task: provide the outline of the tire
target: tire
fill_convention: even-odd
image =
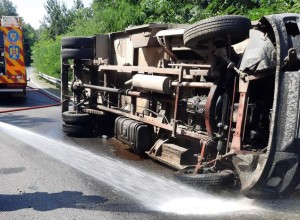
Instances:
[[[133,147],[132,150],[134,153],[138,155],[143,157],[144,156],[146,155],[145,151],[146,153],[146,150],[142,150],[136,147]]]
[[[247,18],[242,16],[230,15],[223,16],[219,16],[206,19],[202,20],[187,28],[184,33],[183,38],[185,46],[192,48],[196,48],[200,46],[202,42],[209,39],[213,39],[216,47],[225,47],[228,43],[227,36],[230,35],[231,37],[231,44],[235,44],[241,42],[249,37],[249,31],[251,28],[251,21]]]
[[[94,50],[93,48],[82,48],[78,49],[62,48],[61,53],[61,57],[67,59],[93,59],[95,55]]]
[[[67,111],[62,113],[62,119],[66,124],[77,125],[89,124],[92,123],[92,119],[91,115],[90,115],[86,113],[77,113],[73,111]]]
[[[62,128],[63,132],[67,134],[68,136],[77,137],[91,136],[92,134],[92,126],[90,125],[77,125],[63,124]]]
[[[232,184],[234,180],[234,175],[233,171],[229,170],[225,170],[215,173],[211,173],[193,174],[194,169],[188,168],[190,169],[186,169],[180,170],[174,173],[174,178],[179,181],[182,182],[193,185],[208,187],[211,186],[222,186]]]
[[[68,37],[63,37],[61,40],[61,44],[62,48],[71,48],[75,49],[86,48],[94,48],[94,38],[92,37],[88,37],[74,36],[70,36]]]

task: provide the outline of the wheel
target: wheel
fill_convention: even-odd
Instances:
[[[77,137],[89,136],[92,135],[92,126],[90,125],[77,125],[63,124],[62,128],[63,132],[70,136]]]
[[[73,36],[69,36],[67,37],[63,37],[61,40],[61,44],[62,48],[72,48],[76,49],[83,48],[94,48],[94,39],[93,37],[89,37]]]
[[[174,176],[176,180],[189,184],[201,186],[215,186],[228,185],[232,183],[234,179],[234,175],[233,171],[229,170],[223,170],[219,172],[213,173],[209,173],[193,174],[194,168],[190,168],[186,169],[180,170],[174,173]]]
[[[86,113],[77,113],[73,111],[65,111],[67,112],[63,112],[62,116],[62,120],[67,124],[79,125],[83,124],[87,124],[92,123],[92,119],[91,115],[90,115]]]
[[[202,44],[204,40],[213,39],[216,47],[225,47],[228,43],[228,35],[232,36],[231,37],[231,44],[235,44],[241,42],[249,37],[249,31],[251,27],[251,21],[247,18],[242,16],[231,15],[227,15],[223,16],[219,16],[206,19],[200,21],[191,26],[186,29],[183,36],[184,44],[188,47],[192,48],[196,48]]]
[[[95,55],[94,50],[93,48],[79,48],[81,49],[75,48],[76,49],[72,48],[73,49],[67,48],[62,48],[61,52],[61,56],[62,58],[71,59],[93,59]]]

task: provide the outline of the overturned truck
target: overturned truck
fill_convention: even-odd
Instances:
[[[299,135],[300,76],[300,14],[277,14],[263,17],[256,23],[242,16],[225,15],[206,19],[192,25],[164,24],[151,24],[127,28],[123,31],[109,34],[102,34],[91,37],[64,37],[61,42],[62,72],[62,107],[63,131],[69,135],[88,135],[111,131],[117,139],[131,146],[135,153],[148,156],[177,169],[175,177],[185,182],[203,185],[225,185],[233,182],[238,183],[243,193],[250,197],[275,197],[288,195],[295,190],[300,181],[299,155],[300,155]],[[67,84],[73,75],[70,92]],[[74,106],[69,110],[70,100]]]

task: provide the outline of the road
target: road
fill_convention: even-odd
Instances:
[[[72,138],[64,135],[61,131],[61,110],[56,98],[52,98],[46,93],[31,89],[28,93],[27,100],[0,100],[0,150],[0,219],[163,219],[300,219],[300,193],[298,192],[290,198],[274,200],[250,200],[233,191],[196,189],[179,184],[173,181],[172,176],[173,171],[147,158],[141,158],[131,153],[126,146],[113,139],[99,138]],[[54,87],[49,88],[48,84],[38,81],[32,76],[31,87],[41,86],[59,97],[59,91]]]

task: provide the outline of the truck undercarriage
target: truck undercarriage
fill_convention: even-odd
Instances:
[[[112,130],[117,139],[131,146],[135,153],[148,156],[177,169],[175,177],[181,181],[203,185],[225,185],[237,180],[243,193],[250,197],[275,197],[287,195],[294,191],[300,181],[299,154],[299,122],[300,60],[298,55],[300,51],[300,16],[296,13],[265,16],[254,24],[244,17],[231,15],[214,17],[200,21],[192,25],[152,24],[127,28],[125,31],[91,37],[62,37],[62,107],[63,131],[69,135],[87,135]],[[67,87],[71,76],[71,93]],[[73,109],[69,110],[69,101],[73,102]]]

